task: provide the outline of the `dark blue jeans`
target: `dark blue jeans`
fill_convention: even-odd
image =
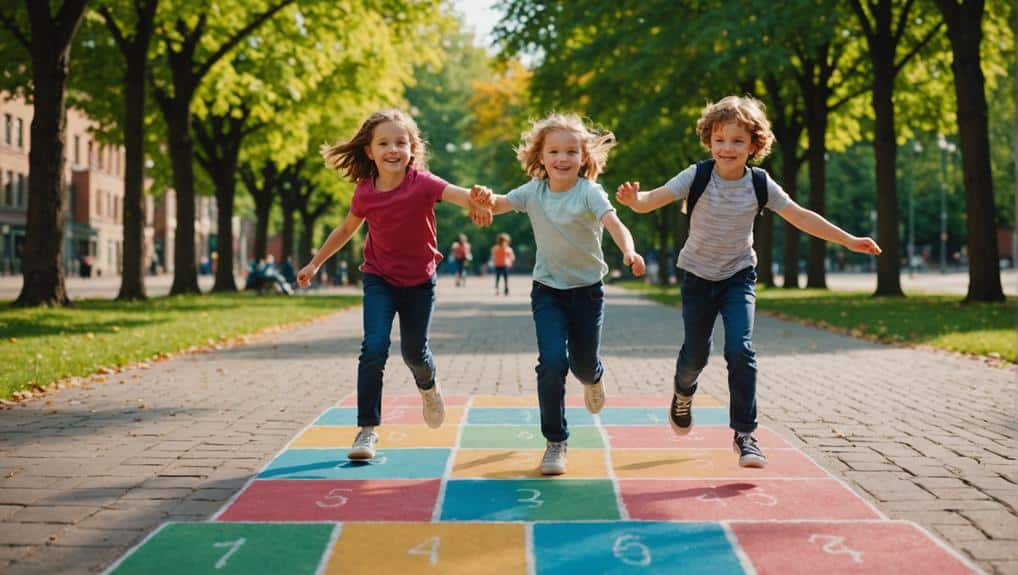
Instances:
[[[504,293],[508,295],[509,288],[508,284],[509,274],[509,270],[508,266],[494,266],[495,278],[495,290],[498,291],[499,287],[499,282],[500,278],[504,278]]]
[[[410,369],[419,389],[429,389],[434,386],[435,374],[435,365],[428,342],[428,333],[435,300],[435,277],[418,286],[406,287],[393,286],[377,275],[363,274],[363,323],[364,333],[359,360],[357,385],[358,393],[358,413],[357,420],[359,426],[378,426],[381,422],[381,403],[384,367],[388,357],[391,340],[390,335],[395,314],[399,315],[401,349],[403,360]]]
[[[697,378],[707,363],[712,345],[714,325],[719,312],[722,317],[725,332],[724,355],[727,363],[730,400],[730,428],[742,432],[753,432],[757,426],[756,386],[757,366],[751,340],[755,309],[755,285],[757,277],[754,267],[744,269],[722,281],[710,281],[686,272],[681,286],[682,309],[685,338],[677,360],[675,379],[675,392],[687,396],[693,395],[697,387]]]
[[[534,281],[531,294],[531,301],[539,349],[538,365],[536,369],[542,433],[548,441],[565,441],[569,436],[565,412],[565,381],[569,370],[583,384],[595,384],[603,376],[603,366],[599,353],[600,339],[603,323],[604,289],[602,282],[589,286],[564,290],[555,289]]]

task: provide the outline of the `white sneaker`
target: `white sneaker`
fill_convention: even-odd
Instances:
[[[422,412],[425,423],[431,428],[437,428],[441,426],[444,421],[445,412],[444,401],[436,381],[434,385],[431,389],[425,390],[419,390],[422,398]]]
[[[561,442],[553,442],[549,441],[540,466],[540,473],[544,475],[560,475],[566,473],[566,460],[567,444],[565,441]]]
[[[603,378],[594,384],[584,384],[584,399],[586,408],[590,413],[595,414],[599,413],[605,405],[605,390]]]
[[[374,432],[374,428],[366,427],[359,431],[348,454],[348,459],[359,460],[363,460],[372,459],[375,455],[375,446],[379,439],[378,435]]]

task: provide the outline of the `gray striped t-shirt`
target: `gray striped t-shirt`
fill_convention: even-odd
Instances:
[[[746,169],[744,176],[737,180],[725,180],[714,170],[704,191],[697,202],[690,221],[690,234],[677,260],[676,266],[699,277],[712,281],[720,281],[731,277],[742,269],[756,265],[757,259],[753,246],[753,221],[758,208],[750,171]],[[694,163],[669,180],[664,186],[680,200],[687,198],[695,176],[696,166]],[[766,208],[776,212],[788,206],[792,201],[785,191],[767,175],[768,198]]]

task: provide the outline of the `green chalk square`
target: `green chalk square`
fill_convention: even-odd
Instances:
[[[518,426],[506,425],[466,425],[463,430],[459,446],[465,448],[543,449],[546,445],[546,440],[542,435],[538,426],[522,425]],[[598,427],[585,426],[571,428],[568,442],[569,448],[601,448],[605,446]]]
[[[204,523],[168,523],[126,557],[108,574],[117,575],[159,573],[163,575],[228,574],[276,574],[280,573],[313,575],[317,571],[337,523]]]

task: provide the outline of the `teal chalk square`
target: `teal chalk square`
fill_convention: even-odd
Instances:
[[[628,426],[669,425],[667,406],[663,408],[638,408],[634,407],[606,408],[600,414],[602,425]],[[729,414],[727,408],[699,408],[693,407],[693,420],[695,425],[704,425],[725,426],[729,425]]]
[[[720,523],[709,523],[625,522],[566,523],[539,523],[534,525],[534,550],[537,575],[553,575],[581,573],[618,575],[651,574],[743,575],[744,571],[733,547]]]
[[[615,520],[621,518],[611,480],[536,479],[532,480],[451,480],[447,483],[441,517],[441,521],[526,521]]]
[[[357,408],[347,407],[341,408],[330,408],[315,420],[314,425],[323,426],[357,426]]]
[[[275,458],[265,470],[258,474],[258,479],[326,479],[331,480],[360,479],[421,479],[440,478],[444,473],[451,449],[420,448],[416,449],[380,449],[372,460],[348,460],[346,449],[288,449]]]
[[[468,425],[463,428],[460,444],[462,448],[495,449],[541,449],[545,448],[547,441],[542,435],[539,426],[509,425]],[[599,429],[592,426],[579,426],[570,429],[570,435],[568,442],[569,448],[604,448],[604,442]]]

